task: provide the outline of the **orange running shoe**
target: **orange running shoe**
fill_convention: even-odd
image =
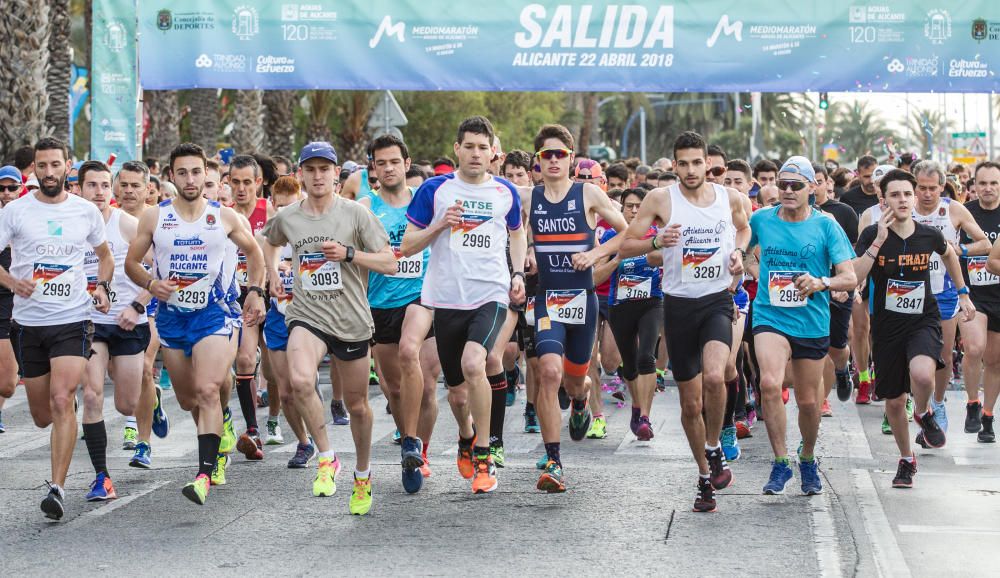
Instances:
[[[475,476],[472,483],[472,490],[474,494],[489,493],[496,489],[498,485],[496,474],[496,468],[492,456],[478,456],[474,459],[475,465]]]
[[[466,479],[472,479],[475,473],[475,467],[472,452],[477,438],[475,436],[467,447],[465,446],[460,438],[459,442],[458,451],[456,460],[458,469],[461,476]]]

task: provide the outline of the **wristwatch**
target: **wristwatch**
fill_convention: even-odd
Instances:
[[[352,262],[355,256],[355,249],[352,247],[346,247],[346,251],[345,262],[350,263]]]
[[[252,292],[257,294],[262,299],[266,299],[266,293],[262,287],[256,286],[251,286],[247,288],[248,293]]]
[[[820,281],[822,282],[824,286],[824,290],[829,290],[830,288],[830,284],[831,282],[829,277],[823,276],[824,277],[820,277]]]
[[[141,315],[146,312],[146,307],[137,301],[133,301],[129,304],[131,308]]]
[[[110,283],[110,281],[103,280],[97,282],[97,286],[100,287],[104,288],[106,294],[109,295],[111,294]]]

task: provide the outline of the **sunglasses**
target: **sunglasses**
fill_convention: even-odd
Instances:
[[[21,185],[0,185],[0,191],[13,192],[19,191],[22,188]]]
[[[594,176],[590,174],[580,174],[575,177],[575,178],[581,180],[590,180],[594,179]]]
[[[789,187],[794,192],[798,192],[803,190],[807,187],[807,183],[802,181],[792,180],[780,180],[775,184],[778,186],[779,190],[784,191]]]
[[[561,160],[570,156],[573,151],[562,148],[553,148],[551,149],[544,149],[537,152],[536,155],[544,160],[550,160],[554,158]]]
[[[714,177],[719,177],[723,176],[726,172],[726,168],[721,166],[713,166],[706,171]]]

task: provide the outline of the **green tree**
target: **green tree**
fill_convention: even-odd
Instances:
[[[869,108],[867,103],[860,102],[853,105],[845,103],[834,103],[837,110],[834,123],[833,138],[845,151],[845,158],[857,158],[868,153],[877,157],[887,156],[887,144],[890,138],[898,141],[896,133],[887,126],[885,119],[881,117],[880,113]]]
[[[908,122],[908,128],[912,137],[920,143],[920,158],[933,158],[935,141],[939,141],[942,132],[949,133],[954,127],[954,121],[949,119],[942,111],[938,110],[923,109],[912,112]]]

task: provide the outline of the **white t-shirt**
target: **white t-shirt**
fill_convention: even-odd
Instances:
[[[86,252],[106,241],[105,225],[101,214],[93,204],[74,195],[57,204],[39,202],[34,194],[29,194],[8,204],[0,214],[0,248],[10,243],[12,250],[12,262],[10,273],[17,279],[32,279],[37,286],[30,299],[15,295],[13,303],[13,319],[23,326],[50,326],[90,320],[91,297],[88,293],[84,262]]]

